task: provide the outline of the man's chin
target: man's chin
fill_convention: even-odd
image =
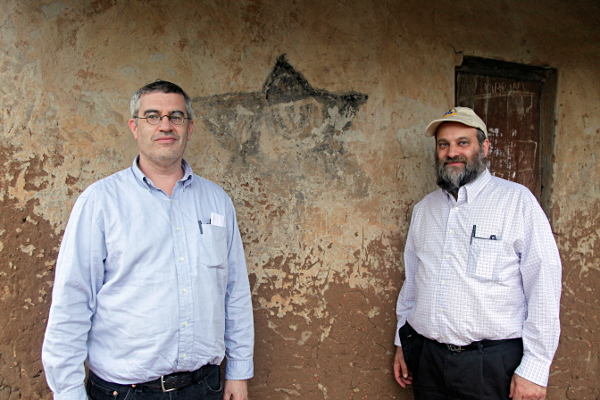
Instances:
[[[465,163],[461,163],[463,162],[459,163],[455,163],[451,164],[446,163],[444,166],[445,169],[456,170],[460,170],[460,171],[464,170],[466,166]]]
[[[458,177],[464,174],[465,169],[465,165],[464,164],[460,164],[460,165],[451,166],[449,165],[445,165],[444,169],[445,175],[449,176],[450,177]]]

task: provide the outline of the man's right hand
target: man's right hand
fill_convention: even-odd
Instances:
[[[248,400],[248,395],[247,380],[229,380],[225,380],[224,394],[223,399],[226,400]]]
[[[398,346],[396,349],[396,352],[394,360],[394,372],[395,378],[399,385],[404,388],[408,385],[412,384],[412,373],[408,369],[406,364],[404,358],[402,347]]]

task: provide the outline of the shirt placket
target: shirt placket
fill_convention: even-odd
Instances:
[[[443,251],[440,270],[437,283],[438,289],[438,295],[436,299],[436,315],[437,325],[440,330],[439,334],[440,342],[449,343],[449,337],[450,333],[447,326],[449,326],[447,305],[451,303],[450,300],[451,290],[456,290],[451,283],[456,279],[453,277],[455,258],[455,252],[460,243],[460,219],[461,205],[448,198],[448,215],[445,226]]]
[[[187,236],[181,207],[183,203],[182,196],[185,189],[178,183],[170,200],[171,204],[170,212],[174,254],[177,275],[178,295],[179,317],[179,328],[178,359],[177,368],[181,370],[189,370],[193,368],[193,319],[194,307],[192,285],[191,267],[187,245]]]

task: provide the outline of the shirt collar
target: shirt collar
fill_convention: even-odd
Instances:
[[[466,199],[469,203],[473,201],[483,189],[491,180],[491,175],[486,167],[485,172],[482,172],[478,178],[464,186],[466,193],[467,198]]]
[[[182,167],[184,171],[184,175],[182,179],[179,181],[183,182],[184,187],[188,185],[192,182],[193,178],[193,172],[191,167],[183,158],[182,160]]]
[[[487,167],[475,180],[465,185],[459,189],[458,197],[456,201],[458,203],[462,203],[462,201],[466,201],[470,203],[474,200],[483,189],[491,180],[491,175]],[[452,194],[444,190],[444,192],[449,200],[455,201]]]
[[[134,160],[132,166],[132,170],[135,176],[139,183],[147,187],[154,188],[155,187],[151,180],[145,176],[139,167],[138,163],[139,159],[139,154]],[[182,167],[184,171],[184,177],[177,182],[181,182],[184,187],[190,185],[193,179],[193,172],[191,166],[182,158]]]

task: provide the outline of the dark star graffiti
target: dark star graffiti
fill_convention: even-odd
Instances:
[[[276,178],[279,183],[289,182],[301,185],[297,189],[304,192],[314,189],[315,185],[329,189],[341,189],[353,197],[367,196],[369,180],[352,154],[348,152],[344,134],[349,131],[360,108],[367,101],[368,95],[352,91],[339,93],[313,88],[305,77],[288,62],[285,55],[280,55],[260,91],[247,93],[234,93],[194,98],[194,108],[199,116],[198,120],[231,155],[228,168],[233,174],[237,170],[250,171],[262,180]]]

